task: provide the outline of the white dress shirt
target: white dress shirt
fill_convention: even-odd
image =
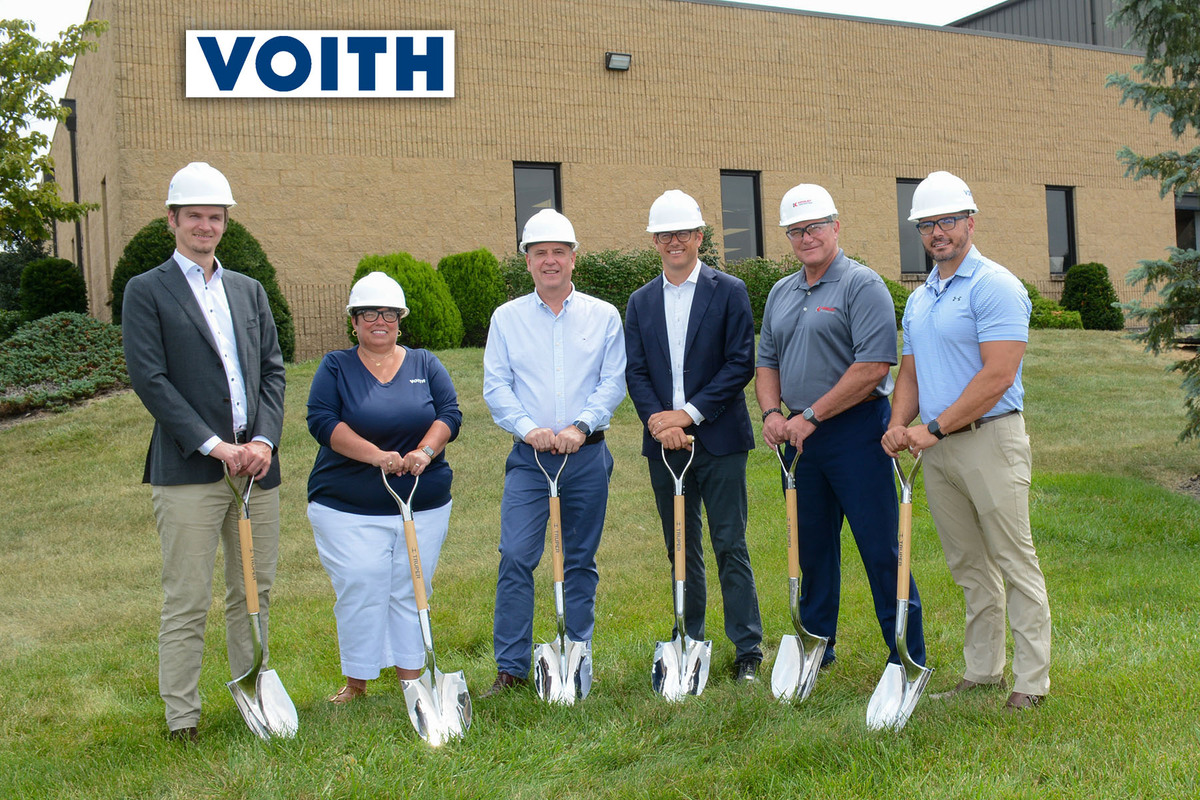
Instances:
[[[704,419],[702,413],[693,405],[687,401],[684,389],[684,362],[686,339],[691,309],[701,265],[698,260],[689,275],[677,286],[667,279],[665,272],[662,276],[664,308],[671,366],[673,399],[672,409],[685,410],[697,425]]]

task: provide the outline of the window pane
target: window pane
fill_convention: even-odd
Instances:
[[[529,218],[539,211],[547,208],[561,210],[561,202],[559,194],[559,164],[549,164],[514,163],[514,195],[516,215],[516,231],[518,244],[525,224]]]
[[[896,188],[900,245],[901,273],[926,274],[932,269],[932,261],[927,254],[922,243],[921,237],[913,222],[908,221],[912,206],[912,199],[916,188],[920,181],[912,179],[898,179]]]
[[[735,261],[762,256],[762,228],[759,204],[758,173],[750,172],[721,172],[722,224],[724,234],[724,256],[726,261]]]
[[[1046,187],[1047,224],[1049,244],[1049,261],[1051,274],[1064,274],[1075,262],[1072,198],[1070,188],[1060,187]]]
[[[1200,249],[1200,195],[1192,194],[1188,194],[1176,198],[1176,223],[1177,241],[1176,246],[1182,249]]]

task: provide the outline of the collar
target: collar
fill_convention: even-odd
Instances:
[[[200,269],[203,273],[203,267],[196,262],[182,255],[177,248],[173,254],[173,258],[185,276],[193,269]],[[221,276],[224,268],[214,254],[214,266],[213,278],[217,278]]]
[[[691,271],[682,283],[688,283],[697,284],[703,262],[697,259],[696,263]],[[678,288],[668,280],[664,271],[662,274],[662,284],[664,289],[669,287]]]
[[[849,259],[844,254],[844,250],[840,249],[817,283],[836,282],[843,276],[850,263]],[[801,277],[794,288],[807,290],[813,288],[808,282],[806,269],[802,268],[799,272]]]
[[[971,278],[984,258],[973,243],[968,252],[952,276],[947,279],[947,284],[956,277]],[[939,280],[939,273],[936,265],[927,277],[925,284],[932,290],[936,291]]]

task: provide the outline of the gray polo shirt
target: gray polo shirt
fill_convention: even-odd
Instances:
[[[782,400],[792,412],[802,410],[815,402],[835,385],[852,363],[863,362],[897,363],[897,341],[894,305],[889,292],[881,277],[871,269],[847,258],[841,249],[816,286],[809,286],[803,269],[778,281],[770,291],[765,307],[756,366],[777,369],[780,374]],[[892,391],[894,382],[889,372],[874,390],[874,394],[887,397]]]

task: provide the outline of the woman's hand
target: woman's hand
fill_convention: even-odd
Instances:
[[[409,452],[403,459],[403,471],[418,476],[428,467],[433,459],[420,449]]]
[[[405,463],[404,458],[396,451],[379,451],[372,464],[377,467],[384,469],[386,472],[396,474],[404,474],[405,470]]]

